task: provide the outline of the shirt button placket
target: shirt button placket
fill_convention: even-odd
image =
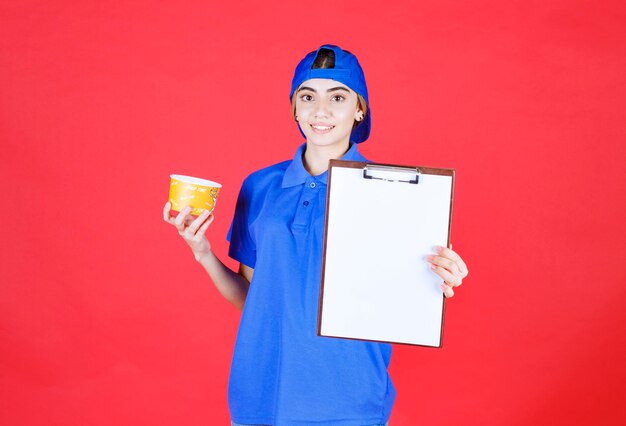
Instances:
[[[317,200],[316,188],[318,186],[316,182],[312,180],[307,180],[303,188],[300,200],[300,203],[295,214],[292,230],[300,233],[309,228],[312,212],[314,209],[312,204]]]

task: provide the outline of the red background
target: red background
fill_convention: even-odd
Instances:
[[[210,235],[215,250],[230,266],[225,238],[240,184],[248,172],[290,158],[302,139],[290,115],[288,95],[293,69],[302,55],[324,43],[336,43],[356,53],[366,71],[373,114],[373,132],[361,151],[373,161],[457,168],[457,181],[452,232],[453,245],[469,264],[470,275],[447,305],[443,350],[396,346],[391,368],[399,397],[390,424],[484,425],[623,424],[626,372],[625,257],[625,215],[626,8],[621,1],[436,1],[280,3],[276,1],[213,2],[115,1],[2,1],[0,8],[0,132],[3,185],[0,308],[0,423],[7,425],[227,425],[226,384],[239,313],[221,298],[176,231],[161,219],[171,173],[197,175],[224,184]]]

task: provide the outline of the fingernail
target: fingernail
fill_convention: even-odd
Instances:
[[[434,260],[434,256],[430,255],[426,256],[425,255],[425,260],[428,260],[426,261],[432,262]]]
[[[435,270],[437,266],[433,264],[431,264],[430,268],[434,270]]]
[[[438,245],[436,245],[435,247],[434,245],[434,250],[439,253],[440,252],[442,251],[443,247]]]

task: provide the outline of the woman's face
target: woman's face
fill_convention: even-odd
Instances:
[[[349,145],[349,139],[355,120],[359,115],[357,94],[345,85],[334,80],[326,79],[309,79],[301,84],[296,93],[296,116],[300,126],[309,143],[320,146],[338,145]]]

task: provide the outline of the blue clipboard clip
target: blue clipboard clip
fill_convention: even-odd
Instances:
[[[392,182],[402,182],[412,184],[419,184],[419,177],[421,173],[420,169],[416,168],[407,168],[403,167],[368,164],[363,169],[363,178],[368,179],[374,179]]]

